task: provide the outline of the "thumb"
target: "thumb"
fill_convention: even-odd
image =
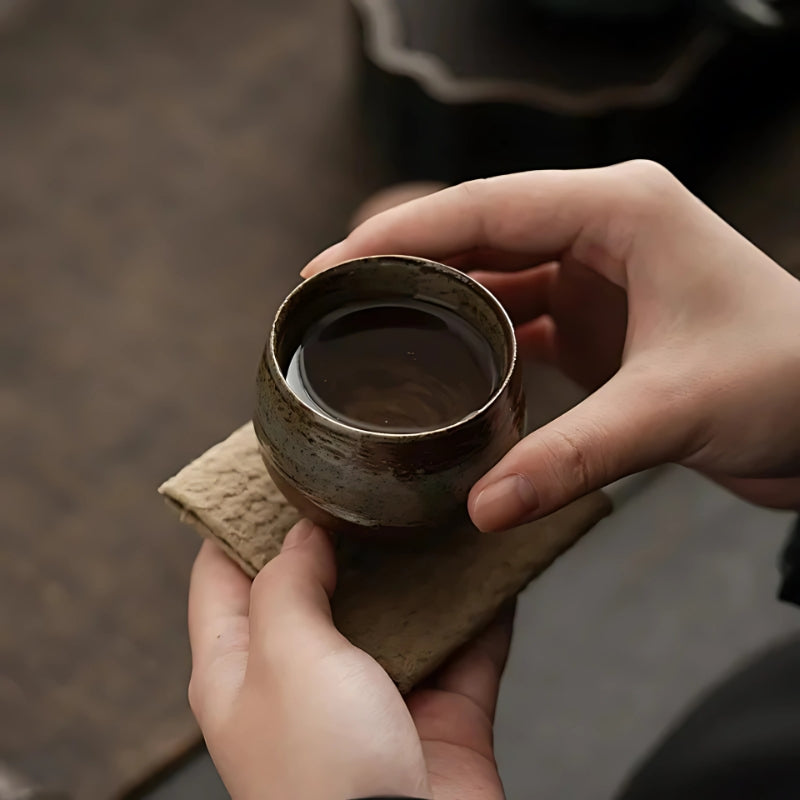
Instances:
[[[326,532],[308,520],[301,520],[287,535],[280,554],[270,561],[259,573],[253,583],[250,602],[250,619],[251,637],[274,648],[285,647],[287,642],[312,631],[321,641],[336,633],[331,620],[330,598],[336,584],[336,568],[332,544]]]
[[[528,435],[472,488],[468,504],[470,515],[475,525],[482,531],[499,531],[546,515],[574,500],[627,475],[680,457],[688,429],[687,417],[679,398],[659,388],[640,371],[624,368],[581,403],[552,422]]]

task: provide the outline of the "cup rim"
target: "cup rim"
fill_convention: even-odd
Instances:
[[[506,391],[515,372],[518,356],[518,350],[514,326],[506,310],[497,298],[483,285],[462,271],[436,261],[415,256],[395,254],[381,254],[346,260],[301,282],[287,295],[278,308],[270,330],[267,349],[270,369],[282,388],[292,400],[312,415],[315,421],[330,430],[360,437],[377,442],[413,442],[449,434],[460,429],[486,414]],[[368,430],[336,420],[322,413],[304,401],[289,384],[279,364],[276,351],[277,343],[277,324],[297,295],[304,291],[310,283],[324,276],[343,272],[354,265],[364,264],[381,259],[394,259],[403,262],[403,266],[426,266],[457,280],[479,295],[494,312],[502,325],[509,348],[509,355],[502,379],[485,403],[478,409],[448,425],[423,431],[407,432],[391,432]]]

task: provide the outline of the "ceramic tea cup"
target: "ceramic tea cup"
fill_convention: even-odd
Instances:
[[[254,425],[266,467],[278,487],[300,512],[326,528],[342,532],[409,533],[432,530],[466,521],[466,499],[473,484],[522,438],[525,422],[525,406],[513,327],[503,307],[485,288],[458,270],[430,261],[404,256],[377,256],[346,262],[303,282],[286,298],[277,313],[259,365]],[[496,370],[495,387],[484,403],[456,421],[438,428],[400,433],[363,429],[350,420],[343,422],[316,408],[287,382],[288,368],[307,331],[317,321],[349,304],[382,304],[415,300],[454,312],[488,343]]]

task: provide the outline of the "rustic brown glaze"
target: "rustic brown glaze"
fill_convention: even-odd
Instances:
[[[525,408],[513,326],[499,302],[481,285],[455,269],[430,261],[404,256],[377,256],[347,262],[305,281],[287,297],[277,314],[259,366],[254,424],[265,463],[274,481],[300,511],[322,525],[341,532],[408,533],[426,531],[465,518],[466,499],[471,486],[523,436]],[[488,341],[501,368],[501,383],[484,406],[451,426],[417,433],[391,433],[362,430],[326,417],[300,400],[283,378],[288,362],[310,324],[325,314],[353,301],[385,300],[415,297],[450,308],[479,330]]]

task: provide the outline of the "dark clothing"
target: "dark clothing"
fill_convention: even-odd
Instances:
[[[793,639],[771,649],[711,691],[668,735],[634,775],[617,800],[800,800],[800,639]]]
[[[717,686],[698,703],[644,762],[619,796],[618,800],[777,800],[800,800],[800,639],[794,638],[769,650]],[[781,559],[782,582],[777,596],[782,600],[800,605],[800,520],[789,537]]]
[[[800,605],[800,519],[799,519],[784,549],[781,559],[780,567],[782,578],[782,582],[779,592],[779,599],[793,604]]]

